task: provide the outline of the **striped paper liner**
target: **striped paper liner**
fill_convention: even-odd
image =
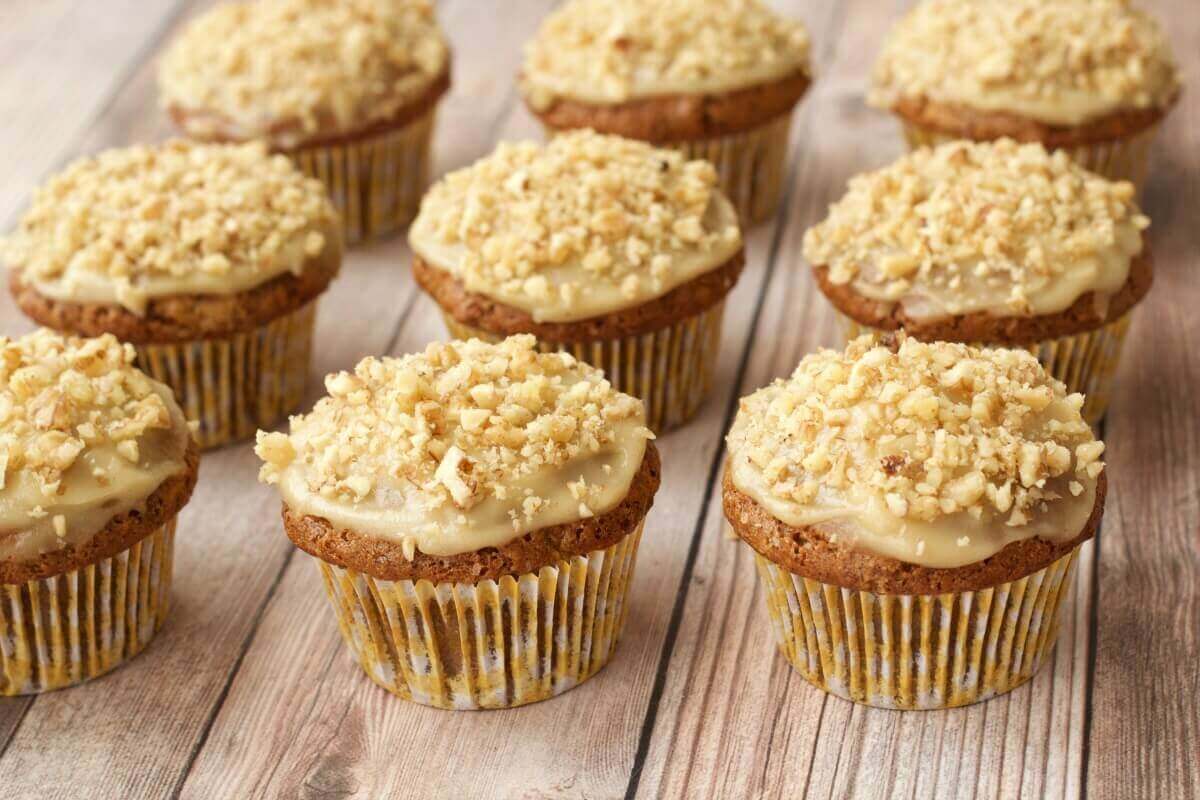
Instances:
[[[632,578],[643,525],[610,547],[546,566],[536,572],[475,583],[433,583],[427,580],[385,581],[316,559],[343,636],[367,675],[383,688],[407,700],[446,709],[510,708],[550,698],[573,688],[599,671],[611,658],[624,625],[627,608],[625,600]]]
[[[309,371],[316,304],[315,299],[295,311],[250,331],[227,338],[173,344],[137,346],[137,365],[151,377],[170,386],[187,418],[200,422],[196,440],[202,448],[210,448],[253,436],[258,429],[272,427],[298,406],[302,399]]]
[[[20,584],[0,584],[0,695],[34,694],[66,687],[103,675],[142,651],[164,622],[167,613],[172,572],[175,519],[118,554],[69,572]]]
[[[430,177],[430,145],[436,117],[436,103],[427,113],[401,127],[340,144],[317,146],[286,152],[303,172],[322,181],[328,189],[333,203],[342,215],[344,240],[348,245],[398,232],[414,218]]]
[[[640,398],[645,402],[648,428],[660,433],[683,424],[693,417],[710,391],[713,373],[719,350],[724,304],[724,299],[700,314],[685,318],[668,327],[647,333],[618,339],[573,343],[537,342],[541,352],[567,352],[582,361],[602,369],[608,379],[618,390]],[[459,339],[476,338],[495,343],[503,338],[484,330],[462,324],[447,313],[442,314],[451,337]]]
[[[776,641],[789,662],[811,683],[837,696],[870,706],[899,709],[939,709],[967,705],[1006,693],[1031,679],[1055,643],[1063,602],[1069,597],[1078,547],[1050,565],[1027,576],[979,591],[930,595],[889,595],[843,588],[798,576],[754,553]]]
[[[1080,392],[1086,397],[1081,413],[1084,420],[1094,427],[1105,414],[1110,400],[1123,343],[1130,324],[1131,313],[1126,313],[1117,319],[1095,330],[1044,341],[1021,348],[1035,355],[1048,373],[1065,384],[1069,392]],[[848,340],[864,334],[883,332],[861,324],[839,312]],[[993,346],[986,343],[971,343],[979,347]]]

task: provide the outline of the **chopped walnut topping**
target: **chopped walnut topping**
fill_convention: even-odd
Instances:
[[[585,100],[597,95],[614,103],[642,94],[663,93],[691,86],[700,92],[713,87],[735,88],[776,78],[793,71],[807,69],[810,41],[803,24],[781,17],[757,0],[571,0],[546,18],[535,39],[526,46],[523,75],[525,92],[535,107],[543,106],[558,92],[585,94]]]
[[[534,337],[522,334],[495,345],[474,341],[431,344],[423,353],[397,358],[366,358],[350,373],[337,373],[325,379],[329,394],[307,415],[292,417],[290,434],[259,432],[256,452],[264,462],[260,478],[267,483],[277,483],[285,469],[298,464],[311,493],[354,504],[370,498],[383,478],[411,482],[434,508],[450,505],[465,511],[489,497],[519,499],[516,483],[544,469],[563,466],[613,444],[615,424],[635,423],[647,439],[642,401],[616,391],[598,370],[562,353],[538,354]],[[570,486],[571,496],[585,506],[595,489],[581,480]],[[526,487],[521,511],[530,518],[544,501]]]
[[[303,176],[286,157],[269,155],[263,145],[205,145],[176,140],[157,146],[140,146],[111,150],[75,162],[40,189],[15,232],[0,248],[10,267],[22,270],[28,280],[71,287],[101,281],[114,285],[116,300],[136,313],[144,313],[148,297],[163,292],[178,293],[180,282],[193,281],[210,291],[215,281],[244,286],[266,281],[284,271],[301,271],[307,259],[336,244],[321,231],[336,230],[337,216],[320,182]]]
[[[1029,313],[1031,300],[1060,277],[1081,264],[1095,280],[1097,260],[1122,256],[1127,271],[1130,253],[1141,249],[1140,233],[1150,222],[1137,208],[1132,183],[1109,181],[1076,165],[1062,152],[1049,153],[1039,144],[1021,145],[1003,138],[994,142],[953,142],[934,149],[920,149],[879,170],[851,178],[847,193],[830,208],[829,215],[805,234],[804,254],[812,264],[827,267],[829,281],[868,290],[872,295],[894,301],[918,291],[934,291],[961,301],[970,293],[997,293],[1009,313]]]
[[[1157,23],[1127,0],[925,0],[892,30],[874,70],[873,104],[890,107],[898,97],[924,97],[992,108],[987,98],[1006,97],[1014,104],[1061,115],[1073,105],[1102,112],[1130,108],[1162,107],[1172,102],[1179,89],[1179,74],[1166,39]],[[1021,107],[1006,108],[1020,113]]]
[[[730,444],[731,456],[757,467],[774,497],[807,506],[831,492],[877,499],[893,516],[928,522],[957,513],[997,519],[1011,526],[1023,525],[1061,497],[1048,482],[1052,479],[1070,480],[1073,496],[1083,492],[1082,479],[1094,480],[1105,465],[1098,460],[1104,448],[1081,417],[1082,394],[1065,395],[1065,386],[1047,375],[1034,357],[1025,351],[985,350],[958,344],[926,344],[899,334],[899,346],[893,350],[868,335],[855,340],[842,352],[826,350],[804,357],[793,375],[743,399]]]
[[[345,132],[393,117],[424,90],[445,70],[450,53],[428,0],[257,0],[257,2],[225,2],[193,21],[164,55],[158,80],[165,104],[199,116],[188,124],[206,122],[205,113],[217,117],[215,133],[234,134],[241,139],[290,137],[289,147],[315,135]]]

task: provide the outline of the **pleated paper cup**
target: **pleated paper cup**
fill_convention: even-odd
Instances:
[[[197,443],[205,449],[254,436],[257,429],[272,427],[298,406],[302,399],[309,370],[316,304],[314,300],[295,311],[250,331],[225,338],[173,344],[137,345],[137,366],[153,378],[170,386],[187,418],[198,422]]]
[[[1004,346],[1027,350],[1036,357],[1049,374],[1065,384],[1069,392],[1080,392],[1086,397],[1081,413],[1085,421],[1094,427],[1104,415],[1109,404],[1123,344],[1130,322],[1130,312],[1117,319],[1095,330],[1043,341],[1027,346]],[[839,312],[848,340],[867,333],[884,332],[861,324]],[[992,347],[991,342],[970,343],[978,347]]]
[[[175,523],[174,519],[122,552],[70,572],[17,584],[0,584],[0,695],[35,694],[75,685],[104,674],[141,652],[155,635],[166,618],[172,574]]]
[[[851,701],[881,708],[929,710],[963,706],[1009,692],[1032,678],[1054,645],[1065,600],[1069,597],[1078,547],[1050,565],[1027,576],[978,591],[925,595],[889,595],[840,587],[795,575],[755,552],[756,561],[776,641],[789,661],[811,684]]]
[[[631,583],[642,530],[642,524],[612,546],[546,566],[534,572],[471,584],[418,580],[386,581],[316,559],[344,638],[369,678],[393,694],[418,703],[445,709],[484,709],[517,707],[556,696],[582,683],[601,669],[612,657],[625,621],[627,592]]]
[[[718,357],[724,305],[724,299],[702,313],[681,320],[670,326],[648,333],[615,339],[573,343],[537,341],[540,352],[565,352],[584,362],[600,368],[616,389],[642,399],[646,407],[648,428],[660,433],[684,424],[695,415],[710,391],[715,363]],[[448,313],[442,315],[451,336],[457,339],[475,338],[494,343],[504,339],[488,331],[460,323]]]
[[[1156,123],[1136,134],[1125,138],[1062,148],[1077,164],[1110,180],[1126,180],[1131,182],[1140,190],[1144,184],[1147,175],[1151,146],[1160,126]],[[904,136],[911,149],[934,146],[961,138],[902,121]]]
[[[328,189],[334,205],[342,215],[344,241],[350,244],[395,233],[406,226],[414,217],[430,177],[430,145],[436,117],[436,104],[423,115],[401,127],[342,143],[301,148],[286,153],[303,172],[322,181]]]

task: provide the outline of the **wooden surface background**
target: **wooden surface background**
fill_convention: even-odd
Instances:
[[[457,713],[428,709],[392,698],[363,676],[339,638],[315,568],[282,536],[275,493],[256,483],[257,461],[246,444],[205,455],[197,494],[181,517],[171,618],[148,650],[129,665],[89,685],[34,698],[0,699],[0,798],[488,797],[493,798],[805,797],[994,798],[1002,797],[1191,798],[1200,796],[1200,133],[1200,18],[1194,0],[1148,2],[1168,25],[1188,88],[1159,141],[1144,202],[1157,263],[1156,285],[1136,317],[1105,431],[1112,488],[1102,534],[1084,552],[1075,596],[1053,657],[1033,682],[1004,697],[958,711],[900,713],[858,707],[809,687],[776,652],[746,549],[724,538],[716,483],[722,436],[741,395],[790,370],[806,351],[836,343],[832,317],[800,256],[801,237],[855,172],[885,164],[902,150],[896,125],[863,103],[866,76],[882,35],[908,3],[879,0],[781,0],[775,5],[808,23],[815,44],[816,84],[796,114],[786,199],[776,218],[748,235],[748,267],[730,303],[714,394],[695,423],[660,440],[666,475],[643,540],[627,626],[616,659],[594,680],[560,698],[519,710]],[[182,22],[210,4],[200,0],[0,0],[0,229],[11,228],[36,183],[76,154],[169,135],[155,100],[154,56]],[[455,47],[455,88],[442,107],[435,147],[438,173],[482,157],[499,140],[536,132],[513,89],[520,48],[554,0],[442,0],[439,13]],[[320,376],[371,354],[409,352],[445,335],[432,304],[413,285],[403,238],[355,251],[322,305],[310,401],[320,393]],[[5,294],[0,301],[0,331],[15,335],[29,328]]]

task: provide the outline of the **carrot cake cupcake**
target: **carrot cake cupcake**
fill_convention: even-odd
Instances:
[[[475,340],[431,345],[422,353],[398,358],[366,358],[354,370],[327,377],[328,395],[307,415],[293,417],[290,434],[260,432],[257,452],[264,461],[261,478],[282,492],[285,533],[318,564],[345,639],[372,680],[403,698],[443,708],[503,708],[553,697],[587,679],[609,661],[625,621],[626,600],[644,520],[659,484],[659,461],[640,401],[615,391],[598,370],[561,353],[539,354],[532,336],[515,336],[495,345]]]
[[[724,300],[741,273],[744,257],[736,211],[718,188],[713,165],[636,141],[578,130],[555,138],[549,144],[505,143],[476,164],[447,175],[428,192],[410,232],[416,281],[439,303],[452,336],[496,340],[515,333],[533,333],[544,350],[563,350],[602,369],[617,388],[646,400],[650,426],[657,431],[683,423],[694,414],[709,389],[718,349]]]
[[[342,252],[338,218],[320,182],[303,176],[285,157],[269,155],[262,144],[212,145],[175,141],[156,146],[112,150],[75,162],[36,192],[31,208],[0,250],[10,269],[10,289],[20,308],[36,322],[60,331],[87,336],[109,333],[136,346],[140,368],[172,388],[189,418],[199,422],[198,440],[205,448],[252,435],[257,428],[273,425],[300,402],[307,377],[316,301],[339,270]]]
[[[1006,692],[1031,678],[1054,643],[1063,598],[1070,596],[1076,552],[1096,531],[1105,502],[1104,448],[1080,414],[1083,396],[1068,393],[1026,352],[924,342],[900,334],[855,339],[843,352],[824,350],[803,358],[794,374],[744,398],[728,438],[729,458],[723,481],[723,509],[737,536],[753,549],[778,644],[792,665],[817,687],[857,702],[889,708],[926,709],[965,705]]]
[[[266,140],[274,151],[288,154],[306,173],[325,182],[343,218],[348,243],[396,231],[410,221],[429,179],[430,143],[437,104],[450,87],[450,51],[428,0],[258,0],[221,4],[192,22],[166,52],[159,70],[161,102],[180,129],[192,138],[205,141]]]
[[[792,111],[811,83],[808,33],[800,22],[780,17],[758,0],[570,0],[546,18],[534,40],[527,45],[520,83],[527,104],[549,133],[585,127],[680,150],[690,158],[705,158],[717,166],[723,192],[732,200],[745,224],[757,223],[773,214],[782,195]]]
[[[893,112],[900,119],[911,146],[930,145],[957,138],[988,140],[1006,137],[1064,150],[1085,167],[1111,178],[1143,182],[1152,138],[1180,93],[1179,72],[1162,29],[1152,18],[1126,0],[924,0],[891,31],[876,65],[870,103]]]
[[[133,366],[134,350],[109,335],[91,339],[68,338],[44,329],[18,339],[0,338],[0,695],[30,694],[66,687],[101,675],[142,651],[166,618],[172,572],[172,556],[177,514],[188,501],[197,477],[198,455],[183,415],[167,387],[152,380]]]
[[[911,153],[885,168],[853,178],[845,195],[831,207],[828,217],[806,233],[803,252],[814,268],[818,285],[846,322],[850,339],[867,330],[904,330],[915,338],[1025,348],[1036,354],[1052,375],[1088,397],[1082,413],[1093,424],[1104,414],[1132,309],[1145,295],[1152,282],[1151,256],[1142,232],[1150,222],[1137,208],[1131,183],[1109,181],[1078,166],[1061,151],[1049,153],[1039,144],[1023,145],[1006,139],[984,143],[956,142]]]

